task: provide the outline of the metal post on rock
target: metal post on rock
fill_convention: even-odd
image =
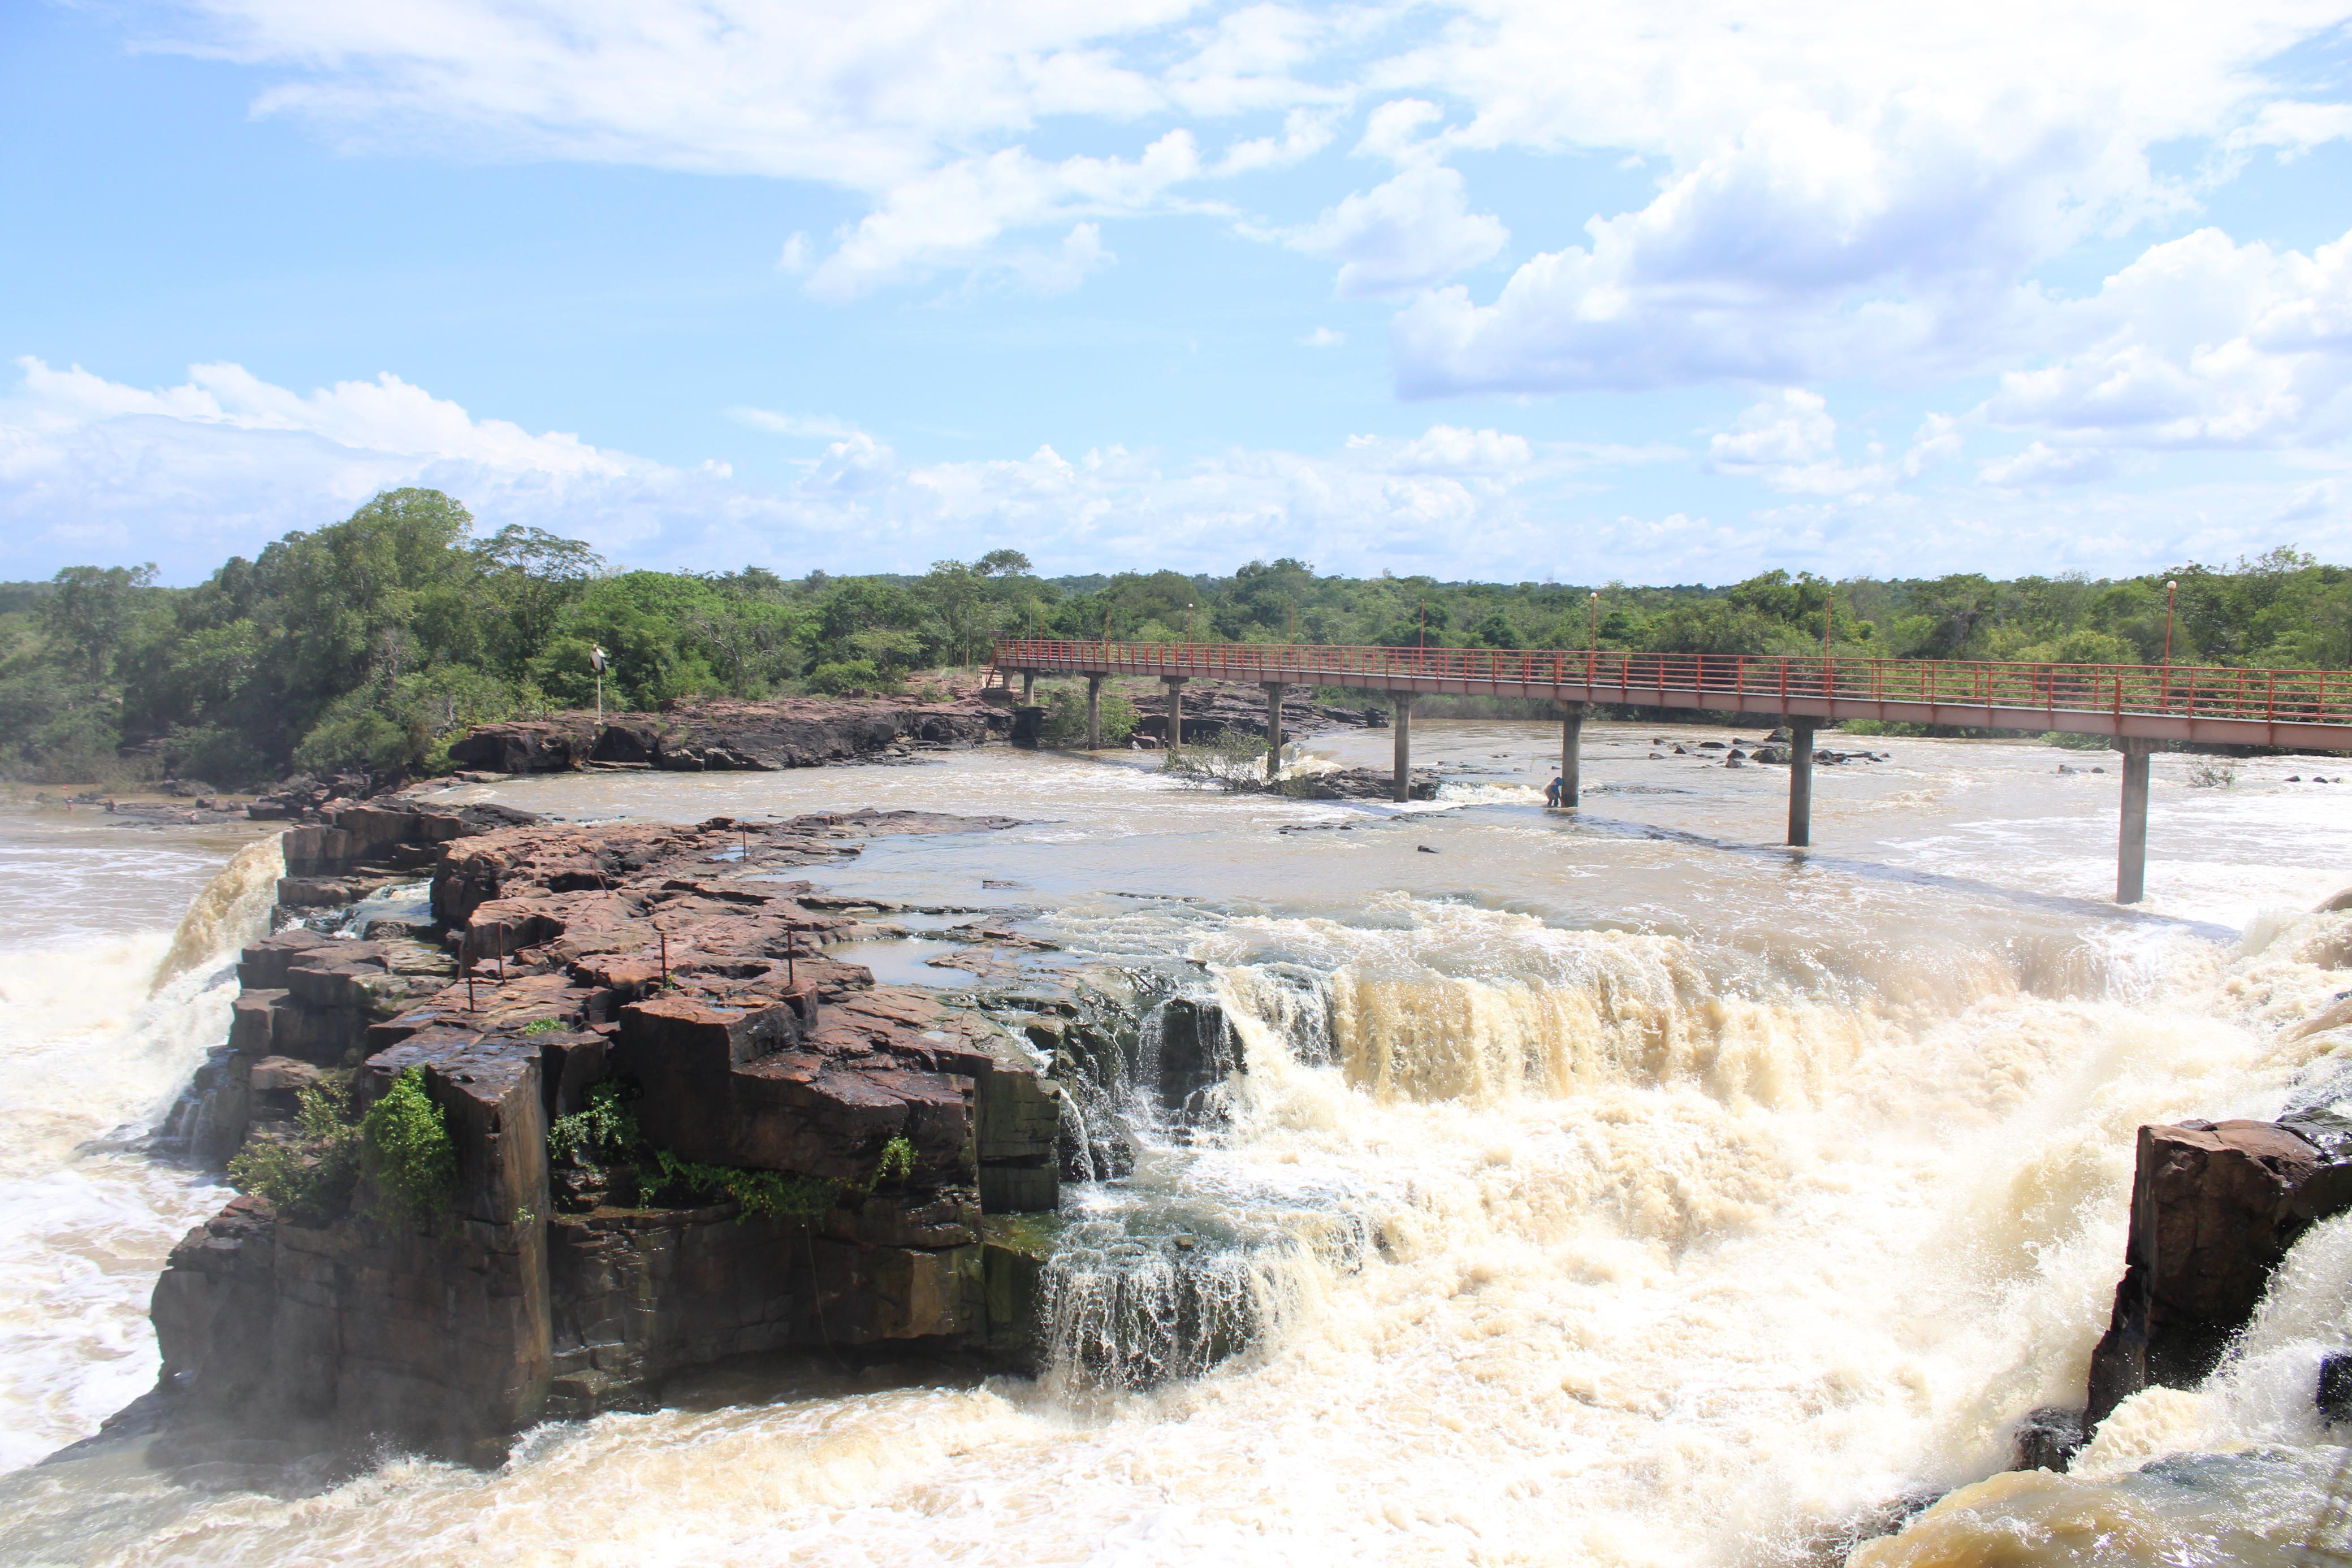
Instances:
[[[601,727],[603,716],[603,679],[608,664],[608,656],[605,650],[599,645],[591,645],[590,661],[596,676],[596,709],[597,724]]]

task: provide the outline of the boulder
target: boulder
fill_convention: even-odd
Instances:
[[[2288,1249],[2315,1221],[2352,1206],[2352,1129],[2323,1113],[2306,1113],[2277,1123],[2240,1120],[2143,1126],[2139,1131],[2125,1275],[2117,1290],[2110,1327],[2094,1352],[2087,1402],[2088,1425],[2095,1427],[2121,1400],[2149,1385],[2189,1387],[2213,1370],[2231,1336],[2246,1324]]]

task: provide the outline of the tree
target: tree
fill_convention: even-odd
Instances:
[[[157,570],[152,563],[136,568],[68,567],[53,577],[54,591],[39,601],[38,611],[44,633],[58,661],[93,686],[110,679],[126,631],[144,591],[152,587]]]

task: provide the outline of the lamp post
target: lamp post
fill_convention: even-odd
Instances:
[[[2167,582],[2168,597],[2167,620],[2162,663],[2168,666],[2174,621],[2174,610],[2178,586],[2177,579]]]
[[[1598,620],[1598,603],[1600,595],[1598,591],[1592,591],[1590,595],[1589,651],[1597,654]]]
[[[596,703],[597,723],[601,728],[603,715],[603,678],[608,664],[608,654],[600,645],[591,645],[590,661],[596,676]]]
[[[1188,603],[1187,610],[1186,642],[1188,645],[1192,641],[1194,604]]]

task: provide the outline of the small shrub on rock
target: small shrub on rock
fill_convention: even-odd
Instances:
[[[412,1067],[400,1073],[383,1097],[370,1108],[359,1125],[362,1169],[373,1190],[371,1215],[385,1224],[429,1225],[447,1210],[457,1176],[456,1154],[445,1111],[429,1097],[422,1068]]]
[[[361,1130],[349,1122],[349,1098],[341,1087],[313,1083],[298,1094],[297,1135],[291,1140],[253,1137],[229,1163],[228,1173],[232,1185],[267,1199],[280,1214],[300,1222],[321,1226],[345,1214],[362,1170]]]

